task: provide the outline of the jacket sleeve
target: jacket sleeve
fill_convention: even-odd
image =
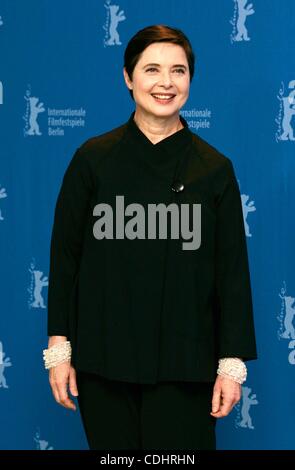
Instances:
[[[216,239],[216,289],[219,319],[217,331],[218,349],[218,357],[238,357],[244,360],[256,359],[257,357],[250,278],[246,240],[240,192],[231,161],[226,158],[225,171],[225,183],[217,204]]]
[[[92,182],[91,171],[86,153],[85,155],[79,147],[74,154],[66,170],[58,196],[55,208],[50,247],[50,261],[48,295],[48,313],[47,332],[48,336],[54,335],[69,336],[69,312],[71,295],[78,272],[83,242],[83,238],[87,215],[90,205],[90,200],[92,188]]]

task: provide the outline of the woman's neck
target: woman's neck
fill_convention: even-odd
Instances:
[[[184,127],[180,119],[178,114],[172,116],[166,117],[159,117],[149,114],[145,114],[141,112],[137,109],[134,115],[134,119],[136,124],[139,128],[147,137],[151,142],[155,144],[165,138],[176,132]]]

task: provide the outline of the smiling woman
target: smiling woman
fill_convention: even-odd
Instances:
[[[51,243],[48,300],[48,344],[46,365],[50,370],[49,379],[56,402],[75,410],[75,405],[68,395],[67,384],[78,402],[90,449],[215,449],[215,419],[227,415],[241,397],[241,384],[247,378],[244,361],[257,358],[244,222],[239,189],[231,161],[190,129],[180,110],[187,101],[194,72],[194,55],[188,38],[178,29],[163,25],[154,25],[140,30],[130,40],[125,50],[123,74],[126,85],[136,106],[127,122],[103,134],[89,139],[77,149],[65,173],[56,205]],[[159,222],[166,234],[167,208],[174,203],[173,208],[182,219],[170,217],[175,230],[175,221],[197,240],[197,249],[183,249],[182,236],[146,237],[141,235],[150,208],[161,207]],[[101,225],[111,219],[110,230],[112,234],[114,212],[116,225],[122,229],[118,237],[101,237]],[[125,204],[129,217],[139,207],[140,220],[128,220],[132,235],[124,238]],[[96,220],[102,207],[108,208],[109,218]],[[99,231],[92,231],[96,221]],[[118,196],[121,205],[117,211]]]
[[[124,64],[123,73],[126,84],[130,91],[132,99],[136,101],[137,106],[134,118],[139,127],[143,130],[150,140],[155,143],[183,127],[179,119],[179,110],[188,99],[190,83],[194,74],[194,64],[195,58],[189,41],[180,30],[174,30],[161,26],[147,28],[136,35],[127,47],[124,56]]]

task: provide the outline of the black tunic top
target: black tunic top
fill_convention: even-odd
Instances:
[[[65,335],[72,342],[72,365],[81,370],[97,373],[107,378],[138,383],[154,383],[167,380],[188,381],[215,381],[218,357],[240,357],[246,360],[257,358],[248,261],[240,194],[231,161],[189,129],[185,119],[179,116],[185,127],[154,145],[135,124],[133,112],[126,123],[108,132],[88,140],[77,149],[65,173],[56,204],[51,241],[48,301],[48,335]],[[124,196],[124,208],[133,203],[142,204],[147,215],[148,204],[171,203],[201,204],[201,246],[194,250],[182,250],[183,237],[176,239],[169,238],[170,218],[167,219],[168,239],[149,238],[146,224],[146,238],[116,238],[116,199],[117,195]],[[94,207],[102,202],[112,207],[114,216],[114,239],[97,239],[94,235],[94,223],[101,218],[93,214]],[[177,192],[171,190],[171,185],[180,167],[185,162],[180,178],[185,190]],[[125,215],[125,224],[131,219]]]

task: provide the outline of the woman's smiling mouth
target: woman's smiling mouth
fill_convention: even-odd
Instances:
[[[153,93],[151,94],[157,103],[166,104],[172,102],[173,98],[177,95],[174,94],[168,93]]]

